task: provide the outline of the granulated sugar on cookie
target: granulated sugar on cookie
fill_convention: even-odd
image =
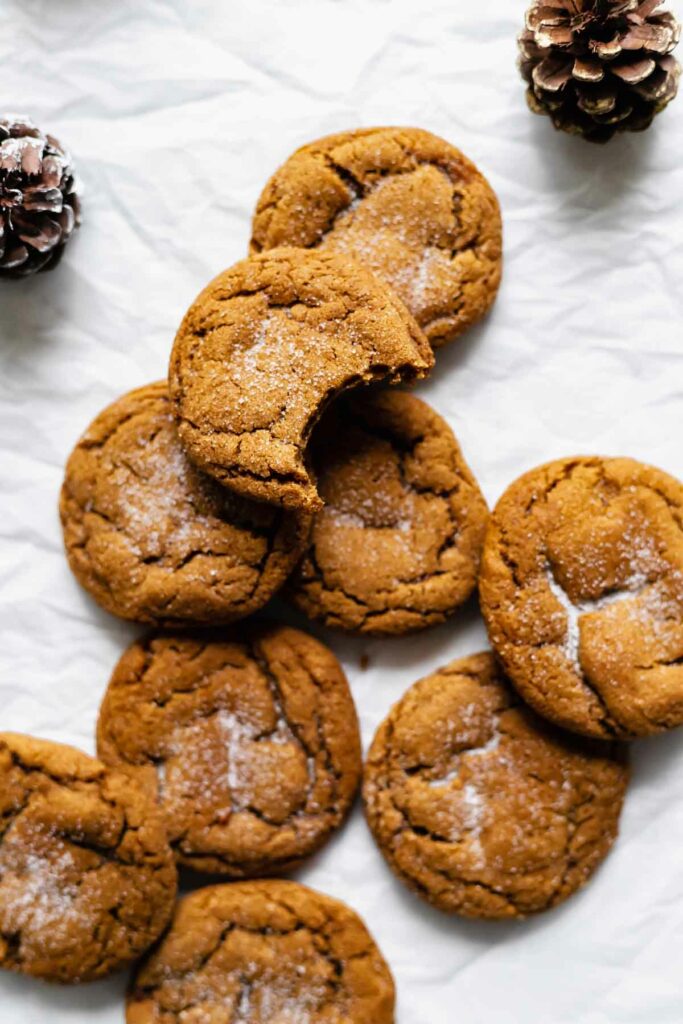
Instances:
[[[293,882],[260,880],[199,889],[180,901],[172,926],[159,946],[142,966],[134,980],[127,1004],[127,1024],[151,1024],[168,1019],[207,1022],[255,1021],[300,1024],[394,1024],[394,986],[390,971],[360,918],[344,904]]]
[[[482,610],[492,644],[519,693],[535,710],[564,727],[593,737],[628,737],[657,733],[683,723],[683,484],[659,470],[626,458],[580,457],[549,463],[523,475],[506,490],[491,516],[485,542],[479,586]]]
[[[425,376],[433,365],[433,353],[423,332],[395,293],[354,258],[334,253],[281,247],[237,264],[213,280],[190,307],[177,333],[170,364],[169,381],[181,443],[198,466],[227,487],[247,497],[292,508],[313,510],[322,506],[308,467],[308,442],[315,423],[333,398],[348,388],[371,383],[409,381]]]
[[[469,597],[475,587],[488,512],[484,498],[447,423],[425,403],[409,394],[392,390],[367,393],[338,400],[324,418],[311,441],[312,457],[325,507],[314,518],[311,546],[290,580],[287,593],[303,612],[326,625],[360,633],[379,635],[404,634],[441,623]]]
[[[297,150],[271,178],[260,197],[253,219],[251,249],[255,254],[284,244],[352,255],[392,286],[423,329],[434,348],[455,339],[487,312],[496,297],[501,275],[502,235],[500,212],[496,196],[483,175],[459,150],[431,133],[415,128],[388,127],[351,131],[322,138]]]
[[[278,590],[307,546],[311,518],[301,511],[286,512],[231,494],[193,466],[179,444],[165,381],[134,390],[120,398],[97,417],[76,446],[67,464],[60,505],[67,557],[77,579],[105,609],[128,620],[169,625],[233,622],[261,608]]]
[[[156,940],[171,916],[176,890],[176,874],[163,823],[154,802],[123,773],[109,770],[100,762],[71,747],[18,734],[2,733],[0,737],[0,813],[4,824],[0,839],[0,967],[53,981],[70,982],[101,978],[142,955]]]
[[[406,885],[442,910],[473,917],[510,918],[541,912],[561,903],[585,883],[608,852],[615,839],[628,776],[622,747],[575,737],[552,727],[522,703],[501,673],[492,654],[484,653],[455,661],[415,684],[391,711],[374,738],[365,766],[363,792],[368,823],[389,865]]]
[[[356,712],[344,673],[331,651],[300,630],[263,623],[212,636],[168,635],[151,636],[131,646],[119,660],[104,698],[98,722],[98,753],[104,762],[129,772],[158,799],[177,861],[196,870],[237,878],[281,873],[322,846],[348,813],[361,776],[360,742]]]

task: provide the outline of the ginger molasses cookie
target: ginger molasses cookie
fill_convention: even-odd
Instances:
[[[491,652],[455,661],[412,686],[377,731],[366,762],[363,791],[368,823],[389,865],[410,888],[442,910],[481,918],[515,918],[546,910],[564,900],[586,882],[615,841],[628,773],[621,747],[580,738],[558,730],[526,708],[502,675]]]
[[[176,889],[176,872],[161,818],[153,802],[125,774],[108,770],[102,763],[71,747],[16,734],[0,733],[0,967],[54,981],[73,982],[100,978],[140,956],[155,941],[171,917]]]
[[[284,581],[309,542],[310,517],[303,512],[286,512],[236,496],[196,469],[184,455],[177,436],[165,381],[132,391],[113,403],[96,418],[75,448],[67,464],[60,506],[67,556],[76,578],[106,610],[126,619],[165,624],[229,622],[248,615],[264,605]]]
[[[181,442],[198,465],[228,487],[251,498],[291,507],[315,509],[321,504],[306,464],[306,447],[312,427],[332,397],[347,387],[383,380],[390,382],[424,377],[434,362],[427,339],[395,294],[360,264],[339,254],[292,249],[279,249],[240,263],[218,276],[201,294],[185,316],[177,335],[170,365],[170,390],[178,417]]]
[[[265,880],[213,886],[196,891],[180,900],[171,929],[138,971],[128,998],[126,1024],[160,1024],[166,1022],[226,1024],[239,1021],[272,1024],[394,1024],[394,987],[391,973],[361,919],[343,903],[294,882]]]
[[[130,771],[160,802],[172,848],[180,862],[197,870],[238,878],[282,872],[320,847],[346,816],[360,781],[361,763],[358,721],[346,678],[332,652],[300,630],[261,623],[212,640],[204,637],[154,635],[131,646],[117,665],[102,704],[98,727],[98,753],[104,762]]]
[[[401,634],[440,623],[468,598],[475,586],[487,515],[486,503],[447,423],[425,403],[410,394],[387,391],[340,398],[324,417],[312,440],[313,463],[324,508],[315,516],[311,547],[292,578],[290,595],[302,611],[327,625],[368,634]]]
[[[683,484],[659,470],[626,458],[579,457],[551,462],[525,474],[509,487],[493,512],[486,537],[480,582],[481,605],[492,645],[521,696],[541,714],[567,728],[596,737],[630,737],[659,732],[683,723]]]
[[[499,203],[487,181],[468,158],[444,140],[420,129],[389,127],[345,132],[327,137],[298,149],[272,177],[260,197],[254,218],[251,249],[254,253],[284,244],[354,255],[391,285],[422,327],[434,348],[454,339],[485,314],[495,298],[501,277],[502,235]]]

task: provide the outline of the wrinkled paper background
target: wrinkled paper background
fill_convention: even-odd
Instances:
[[[386,123],[413,124],[436,131],[464,149],[488,174],[502,201],[506,232],[506,273],[496,309],[484,325],[439,355],[435,374],[418,389],[451,423],[491,503],[519,473],[549,458],[584,452],[633,455],[682,477],[683,96],[645,136],[622,137],[603,149],[554,133],[548,122],[529,115],[514,65],[524,0],[192,0],[0,0],[0,107],[29,113],[73,150],[86,189],[83,226],[56,274],[0,286],[0,729],[24,730],[92,750],[95,715],[110,670],[136,630],[102,613],[71,579],[62,550],[56,507],[64,459],[92,416],[120,393],[164,375],[173,333],[185,308],[210,277],[246,253],[251,209],[268,175],[296,146],[333,130]],[[394,881],[373,844],[357,807],[349,826],[296,877],[349,902],[364,916],[396,974],[399,1024],[678,1024],[683,1018],[680,954],[683,941],[683,738],[677,733],[634,745],[634,775],[617,848],[589,887],[555,912],[518,924],[465,922],[430,910]],[[367,742],[389,707],[411,683],[453,657],[481,649],[485,634],[474,604],[441,629],[403,640],[368,642],[328,638],[349,673]],[[0,977],[0,1024],[122,1024],[125,976],[91,986],[63,990],[8,976]]]

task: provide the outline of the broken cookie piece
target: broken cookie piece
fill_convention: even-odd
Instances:
[[[344,389],[378,381],[408,381],[427,375],[434,358],[426,338],[395,293],[360,264],[347,256],[284,247],[239,263],[213,280],[189,309],[177,334],[168,375],[181,441],[196,464],[227,487],[247,497],[292,508],[314,510],[322,504],[309,471],[307,447],[312,428],[330,401]]]

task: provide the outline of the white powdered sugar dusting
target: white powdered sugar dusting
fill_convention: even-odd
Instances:
[[[465,809],[464,826],[470,836],[470,854],[472,855],[475,867],[480,868],[485,865],[485,855],[481,841],[481,834],[486,811],[486,802],[484,796],[472,782],[468,782],[463,788],[462,795]]]
[[[428,785],[433,788],[438,788],[447,785],[460,775],[460,761],[485,756],[497,750],[503,737],[499,727],[499,718],[494,722],[491,736],[483,745],[469,749],[456,756],[454,768],[445,775],[429,781]],[[466,715],[472,716],[476,709],[476,705],[470,703],[465,710]]]
[[[8,867],[0,861],[0,905],[4,916],[13,929],[40,932],[46,929],[62,931],[75,921],[81,919],[81,913],[77,906],[78,886],[64,881],[64,876],[76,866],[69,849],[65,849],[57,855],[50,857],[33,852],[17,856],[12,866]]]
[[[138,555],[159,552],[162,535],[165,549],[171,544],[191,544],[200,532],[214,527],[215,523],[209,516],[197,509],[192,499],[198,485],[195,473],[175,437],[172,417],[169,413],[164,422],[163,433],[172,433],[171,443],[164,446],[163,456],[144,458],[144,476],[129,467],[121,489],[123,505],[122,511],[129,542]],[[140,438],[140,447],[148,447],[147,438]]]
[[[413,256],[407,265],[394,271],[391,275],[391,280],[398,293],[414,312],[420,314],[427,310],[430,299],[430,290],[434,291],[434,283],[440,270],[452,272],[448,256],[439,248],[432,246],[426,246],[419,255]]]
[[[227,820],[230,815],[249,810],[254,797],[254,785],[258,786],[259,765],[269,764],[276,774],[279,755],[273,749],[289,746],[300,752],[301,744],[287,720],[279,695],[273,686],[271,693],[275,712],[273,725],[264,733],[263,724],[254,720],[248,707],[218,709],[211,714],[199,716],[176,728],[173,739],[167,746],[164,762],[155,764],[160,798],[172,805],[176,800],[191,797],[214,807],[219,818]],[[308,795],[314,790],[317,780],[316,756],[305,752],[305,783]],[[292,754],[286,750],[282,755],[287,763],[291,763]],[[259,752],[259,744],[265,744],[269,749]]]
[[[360,513],[349,511],[341,511],[332,506],[326,506],[321,513],[324,518],[332,521],[335,526],[367,530],[373,529],[395,530],[405,534],[411,531],[412,523],[410,519],[403,517],[396,518],[388,525],[381,527],[369,525]],[[364,503],[358,503],[358,508],[365,508],[368,513],[376,511],[370,500],[366,499]]]
[[[465,833],[468,840],[468,850],[474,869],[480,869],[486,866],[486,856],[482,843],[482,830],[485,824],[487,812],[487,795],[476,785],[476,772],[472,772],[462,788],[458,791],[463,810],[462,819],[455,824],[450,837],[454,842],[462,842]],[[428,784],[431,788],[440,789],[448,786],[459,778],[463,764],[497,752],[502,738],[498,717],[494,722],[491,736],[483,745],[465,751],[455,758],[454,767],[446,774],[437,779],[430,780]],[[475,705],[470,705],[464,710],[471,717],[475,710]]]
[[[218,715],[218,723],[225,742],[225,751],[227,759],[227,768],[225,779],[229,790],[233,812],[241,810],[245,807],[245,777],[251,754],[248,746],[251,740],[249,728],[234,714],[222,710]]]
[[[220,995],[202,971],[191,975],[193,990],[198,1001],[192,1007],[192,1024],[212,1024],[217,1018],[215,1013],[224,1010],[232,1024],[252,1024],[255,1020],[267,1024],[311,1024],[322,1019],[333,1024],[344,1019],[345,999],[335,994],[335,1005],[331,1005],[331,991],[323,973],[318,973],[315,961],[309,963],[292,961],[285,956],[276,970],[251,960],[234,973],[239,986],[238,991],[226,996]]]
[[[464,757],[479,757],[485,755],[498,749],[501,741],[502,735],[499,728],[498,721],[496,721],[490,739],[482,746],[466,751]]]
[[[618,603],[640,596],[647,584],[647,576],[641,572],[634,572],[629,578],[625,589],[605,593],[600,598],[574,603],[548,567],[546,574],[549,589],[563,609],[566,617],[566,632],[562,650],[577,672],[582,673],[579,654],[581,627],[581,617]]]

